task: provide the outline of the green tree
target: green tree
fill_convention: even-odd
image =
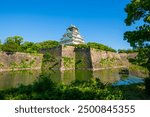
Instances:
[[[124,49],[118,49],[118,53],[134,53],[139,51],[135,49],[136,50],[132,49],[126,49],[128,50]]]
[[[139,48],[140,53],[139,54],[138,56],[141,56],[140,59],[142,59],[142,54],[143,55],[146,55],[143,58],[146,64],[145,64],[149,71],[149,75],[150,73],[150,0],[131,0],[131,2],[126,6],[125,10],[127,14],[127,16],[125,20],[126,25],[129,26],[133,25],[136,21],[141,21],[139,22],[144,24],[138,26],[134,31],[128,31],[124,33],[124,40],[128,40],[126,41],[129,42],[131,46],[135,48]],[[144,51],[145,50],[147,51]]]
[[[86,44],[88,45],[88,46],[92,48],[96,48],[95,49],[107,51],[115,52],[117,51],[112,48],[102,44],[93,42],[90,42]]]
[[[39,43],[42,49],[47,49],[55,47],[61,44],[57,41],[49,40],[46,41],[44,41]]]
[[[8,52],[14,52],[21,51],[21,45],[23,41],[23,37],[19,36],[15,36],[11,37],[8,37],[5,41],[2,47],[2,50]]]
[[[37,53],[41,47],[41,45],[36,43],[30,42],[24,42],[21,46],[21,48],[22,52],[33,53]]]

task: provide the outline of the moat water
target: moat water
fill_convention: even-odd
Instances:
[[[139,76],[137,72],[132,72],[128,75],[120,75],[119,73],[119,69],[110,69],[106,70],[93,71],[87,70],[76,70],[62,71],[62,72],[58,70],[52,71],[51,72],[51,80],[57,83],[61,83],[68,84],[75,80],[86,80],[94,78],[98,78],[102,81],[101,82],[105,84],[110,83],[113,85],[126,85],[138,83],[142,83],[144,82],[143,78]],[[31,84],[35,81],[38,80],[38,76],[40,75],[41,71],[39,70],[34,70],[30,71],[14,71],[4,72],[0,72],[0,90],[5,89],[6,89],[19,86],[21,84],[22,84],[26,85]]]

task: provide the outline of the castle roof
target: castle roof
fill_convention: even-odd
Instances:
[[[74,25],[71,24],[67,29],[66,33],[65,33],[61,39],[61,43],[65,45],[66,44],[84,44],[85,43],[82,36],[80,34],[78,28]]]
[[[68,28],[69,29],[73,28],[78,29],[75,25],[71,24]]]

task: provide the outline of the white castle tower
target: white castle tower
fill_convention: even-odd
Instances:
[[[80,35],[79,30],[76,26],[72,25],[70,25],[69,28],[66,29],[66,32],[63,36],[60,41],[62,45],[75,44],[83,44],[86,42],[82,39],[84,38]]]

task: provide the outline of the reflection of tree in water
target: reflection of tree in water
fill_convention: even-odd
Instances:
[[[26,85],[31,84],[36,80],[40,73],[40,70],[28,70],[30,71],[23,70],[25,71],[14,71],[4,72],[0,73],[0,89],[5,89],[18,86],[19,84],[23,84]]]
[[[68,70],[64,71],[56,70],[50,70],[46,72],[42,72],[42,74],[49,74],[50,77],[49,77],[53,82],[61,84],[61,83],[66,84],[70,84],[72,81],[77,80],[84,81],[89,80],[93,78],[97,78],[100,79],[101,82],[105,84],[109,83],[113,83],[115,82],[123,79],[124,80],[131,76],[129,74],[129,76],[125,74],[119,75],[119,69],[108,69],[106,70],[100,70],[96,71],[88,70]],[[0,89],[4,89],[8,88],[15,87],[19,84],[25,84],[25,85],[33,83],[38,77],[40,73],[40,71],[28,70],[30,71],[22,71],[6,72],[0,73]]]
[[[53,69],[50,70],[45,72],[41,72],[44,74],[49,74],[52,81],[56,83],[62,83],[61,78],[61,71],[59,70],[52,70]]]
[[[114,82],[119,80],[120,78],[118,73],[118,69],[106,69],[108,70],[103,70],[93,71],[93,77],[95,78],[99,78],[100,79],[102,83],[106,84],[107,83],[114,83]]]
[[[92,76],[92,71],[86,70],[66,70],[62,71],[58,70],[53,71],[55,72],[51,72],[51,80],[57,83],[59,83],[70,84],[72,81],[77,80],[86,80],[91,79],[93,75]]]
[[[75,71],[76,77],[75,75],[76,79],[77,80],[88,80],[92,78],[93,76],[93,71],[89,70],[77,70]]]
[[[65,70],[67,71],[62,71],[61,76],[62,82],[65,84],[69,84],[76,79],[75,72],[75,70]]]

